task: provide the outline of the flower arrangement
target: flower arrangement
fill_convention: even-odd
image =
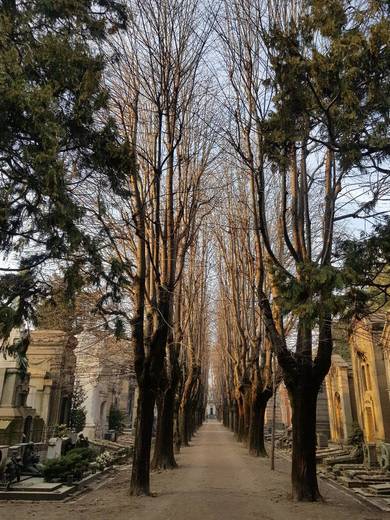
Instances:
[[[112,454],[108,451],[106,451],[101,454],[95,459],[95,462],[99,468],[100,470],[104,469],[104,468],[112,465],[114,460]]]
[[[69,433],[69,429],[67,425],[65,424],[57,424],[53,426],[52,436],[55,437],[62,438],[67,437]]]

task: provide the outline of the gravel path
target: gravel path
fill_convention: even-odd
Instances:
[[[233,435],[217,422],[210,421],[204,425],[194,439],[190,448],[183,449],[178,459],[180,467],[176,470],[152,474],[152,487],[156,497],[131,498],[127,494],[129,483],[129,469],[122,471],[100,488],[67,503],[0,503],[0,520],[15,520],[43,518],[47,520],[215,520],[373,520],[390,519],[390,514],[369,509],[348,495],[321,482],[321,490],[326,503],[304,504],[293,503],[287,496],[290,488],[289,475],[289,463],[283,459],[277,458],[275,472],[269,471],[269,459],[256,459],[249,456],[244,448],[233,440]]]

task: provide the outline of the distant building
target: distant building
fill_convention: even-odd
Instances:
[[[206,412],[206,418],[217,418],[217,403],[216,401],[214,387],[212,379],[209,376],[209,386],[207,399]]]

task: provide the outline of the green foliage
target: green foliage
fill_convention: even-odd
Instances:
[[[348,303],[348,314],[361,317],[369,313],[389,306],[390,290],[390,218],[386,217],[383,222],[376,225],[370,234],[362,234],[359,238],[342,241],[338,244],[337,255],[342,262],[342,271],[346,289],[345,298]]]
[[[275,279],[279,289],[279,296],[278,301],[283,312],[287,314],[291,312],[308,323],[314,325],[322,313],[335,315],[339,313],[344,307],[344,297],[334,291],[343,289],[343,280],[342,273],[336,268],[332,266],[319,266],[311,262],[298,264],[297,269],[297,277],[292,277],[286,276],[284,272],[275,271]]]
[[[297,275],[293,277],[287,276],[285,272],[275,271],[275,279],[279,289],[279,302],[284,313],[292,313],[309,323],[314,325],[321,314],[340,315],[346,323],[353,316],[361,317],[382,308],[388,308],[390,297],[390,218],[385,218],[382,223],[375,226],[370,234],[363,234],[358,238],[340,242],[337,246],[336,258],[341,262],[335,266],[320,266],[313,263],[302,263],[297,265]]]
[[[124,415],[116,406],[112,405],[111,405],[109,413],[108,422],[108,426],[110,430],[114,430],[118,432],[122,430],[123,429],[123,425]]]
[[[81,432],[84,429],[86,421],[86,410],[83,404],[86,399],[86,395],[84,390],[79,380],[76,377],[74,384],[74,388],[72,398],[72,402],[70,414],[70,425],[71,429],[77,433]]]
[[[96,451],[89,448],[74,448],[65,455],[61,457],[47,461],[43,469],[43,476],[46,481],[51,481],[54,479],[59,479],[65,483],[70,475],[76,480],[81,480],[83,473],[89,468],[89,463],[95,460],[97,455]]]
[[[281,166],[285,160],[289,144],[302,140],[308,137],[334,149],[341,170],[347,171],[354,167],[380,167],[390,155],[389,105],[390,91],[390,50],[388,44],[390,37],[390,3],[384,0],[356,5],[352,11],[347,2],[340,0],[323,1],[312,0],[298,17],[282,28],[276,24],[272,26],[266,39],[274,75],[272,81],[275,94],[273,99],[275,109],[269,120],[268,144],[269,152]]]
[[[104,87],[102,77],[106,64],[106,53],[101,50],[108,34],[124,27],[127,15],[124,3],[117,1],[95,0],[69,0],[17,2],[13,0],[0,0],[0,110],[2,121],[0,128],[0,246],[3,253],[17,256],[19,271],[0,280],[0,318],[2,322],[1,334],[5,337],[13,326],[19,327],[25,319],[34,321],[35,300],[46,295],[47,287],[44,280],[38,282],[37,275],[49,260],[63,261],[66,295],[70,298],[82,285],[81,258],[89,258],[97,270],[100,266],[97,241],[86,234],[81,224],[85,212],[74,195],[74,188],[93,175],[103,174],[115,186],[120,185],[120,177],[124,174],[126,153],[118,142],[116,129],[112,121],[103,117],[108,101],[108,93]]]

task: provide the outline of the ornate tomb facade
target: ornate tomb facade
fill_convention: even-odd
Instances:
[[[388,358],[389,340],[389,315],[377,313],[361,320],[355,319],[352,324],[352,331],[350,335],[350,344],[353,375],[357,409],[357,418],[364,435],[365,442],[369,444],[373,443],[390,442],[390,414],[389,383],[390,379]]]
[[[30,381],[27,404],[34,407],[45,423],[47,437],[51,436],[51,430],[55,425],[68,423],[75,376],[76,358],[74,351],[77,344],[76,338],[60,330],[41,330],[32,331],[27,355],[29,364]]]
[[[354,426],[356,419],[356,407],[355,402],[352,369],[351,365],[344,360],[339,354],[333,354],[331,367],[327,375],[325,380],[328,404],[330,428],[330,440],[337,443],[346,444],[353,434]]]
[[[109,428],[109,416],[111,405],[122,412],[125,426],[131,426],[133,409],[135,401],[135,382],[132,353],[128,342],[123,340],[119,341],[107,333],[84,331],[78,335],[78,345],[76,349],[77,364],[76,375],[86,395],[86,400],[84,404],[86,411],[86,424],[82,434],[92,440],[104,438]]]

